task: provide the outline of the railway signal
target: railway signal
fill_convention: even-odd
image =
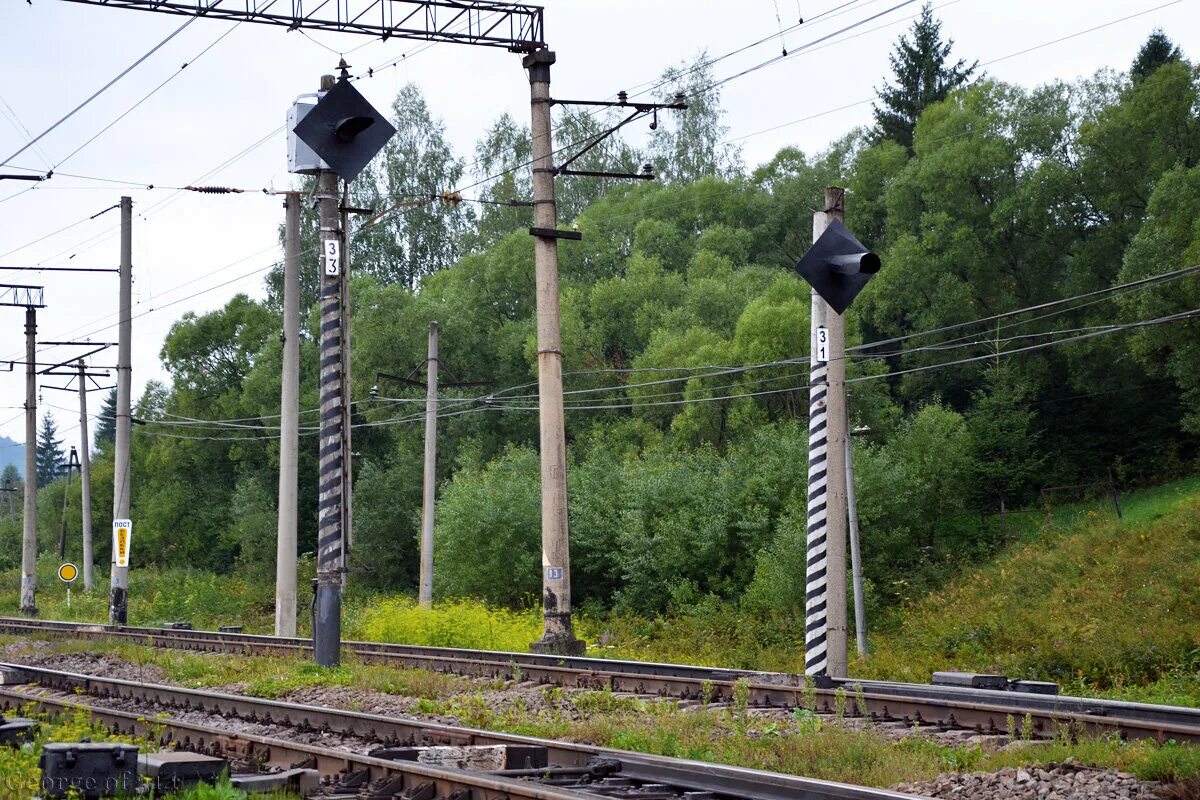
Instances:
[[[796,264],[796,271],[812,285],[808,499],[806,582],[805,671],[807,675],[845,677],[848,670],[846,588],[847,491],[846,460],[847,428],[844,345],[844,312],[882,265],[878,256],[868,251],[843,225],[844,189],[832,187],[825,190],[825,210],[814,214],[813,225],[814,244]]]
[[[835,217],[796,265],[796,271],[809,282],[815,292],[838,314],[843,314],[856,297],[882,266],[878,256],[871,252],[852,235],[841,221]]]
[[[395,129],[347,80],[347,66],[343,60],[339,66],[342,71],[342,78],[320,97],[317,103],[306,112],[293,129],[293,133],[311,149],[334,172],[346,182],[352,182],[395,133]]]
[[[290,171],[317,175],[316,197],[319,209],[321,266],[320,273],[320,399],[318,537],[318,569],[313,616],[314,660],[321,666],[336,666],[340,660],[341,632],[341,591],[345,565],[347,484],[344,479],[347,467],[345,441],[349,433],[344,412],[348,399],[343,373],[346,356],[344,282],[341,266],[346,239],[339,202],[338,181],[352,182],[396,131],[349,83],[348,67],[343,59],[338,66],[342,74],[336,83],[332,75],[323,76],[316,106],[294,105],[288,119],[299,120],[292,126],[289,153],[304,154],[295,139],[312,149],[301,158],[291,158]]]

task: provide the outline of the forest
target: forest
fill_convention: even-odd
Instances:
[[[1193,473],[1200,455],[1200,322],[1200,236],[1200,70],[1159,30],[1150,35],[1135,61],[1074,81],[1024,87],[1000,82],[954,52],[928,7],[899,41],[875,104],[875,125],[846,131],[821,153],[782,148],[768,163],[749,166],[728,136],[708,54],[665,72],[654,90],[666,99],[683,91],[690,109],[662,121],[643,148],[615,139],[581,159],[581,169],[656,169],[658,181],[559,180],[559,220],[583,239],[560,243],[573,595],[586,608],[655,616],[717,600],[747,610],[803,611],[810,288],[793,269],[811,241],[811,216],[826,186],[846,186],[846,225],[882,258],[883,268],[847,313],[851,424],[868,603],[874,612],[920,597],[959,569],[996,553],[1013,533],[1002,519],[1102,487],[1134,488]],[[438,321],[443,381],[477,384],[441,390],[434,595],[520,608],[535,602],[541,588],[534,303],[528,127],[507,114],[496,121],[470,154],[455,154],[417,86],[408,85],[390,108],[398,133],[350,191],[354,206],[396,211],[352,232],[353,547],[348,565],[364,586],[416,593],[425,391],[383,375],[422,377],[428,324]],[[270,579],[274,575],[281,359],[281,273],[276,268],[261,300],[239,294],[216,312],[181,315],[160,350],[171,381],[150,384],[136,402],[131,485],[139,560]],[[316,540],[316,255],[305,260],[301,360],[300,551],[310,559]],[[38,472],[39,549],[53,552],[62,526],[80,530],[79,484],[55,476],[56,434],[48,420],[41,433],[47,468]],[[99,415],[91,488],[96,530],[108,530],[113,476],[110,399]],[[610,123],[603,113],[567,111],[556,118],[556,144],[579,142]],[[0,568],[19,561],[20,521],[0,519]],[[97,562],[109,562],[107,535],[97,535]],[[316,220],[305,216],[306,253],[315,242]]]

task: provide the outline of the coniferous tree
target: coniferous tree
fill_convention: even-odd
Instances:
[[[1155,28],[1142,46],[1130,68],[1130,77],[1136,82],[1142,81],[1164,64],[1182,60],[1182,52],[1165,34],[1161,28]]]
[[[977,61],[968,66],[963,58],[950,65],[947,60],[953,46],[953,40],[941,41],[941,23],[933,16],[931,4],[926,3],[908,35],[902,36],[890,60],[896,85],[886,84],[876,92],[881,104],[874,106],[875,138],[894,140],[912,152],[916,124],[921,113],[927,106],[945,99],[954,90],[966,84],[978,68]]]
[[[36,463],[36,486],[40,488],[50,483],[57,478],[62,454],[63,443],[58,437],[56,425],[48,412],[43,417],[41,426],[38,433]]]
[[[115,386],[105,397],[96,423],[94,440],[97,450],[104,450],[115,441],[116,391]]]

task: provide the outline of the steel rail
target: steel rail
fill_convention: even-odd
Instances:
[[[226,718],[293,727],[302,731],[318,731],[377,742],[383,747],[452,745],[457,746],[509,745],[545,748],[552,764],[558,767],[582,767],[600,758],[620,761],[619,775],[637,781],[665,784],[691,792],[703,792],[743,800],[900,800],[914,795],[730,766],[445,725],[418,720],[78,674],[14,664],[0,664],[11,680],[16,672],[35,683],[27,687],[7,685],[0,688],[0,708],[26,708],[30,702],[43,708],[82,709],[119,730],[144,735],[163,725],[172,740],[193,749],[222,754],[284,768],[312,758],[324,776],[344,771],[350,763],[379,769],[383,764],[395,771],[408,772],[415,762],[393,762],[264,736],[226,732],[214,727],[172,719],[170,711],[198,711]],[[168,709],[167,716],[156,716],[84,702],[79,693],[99,698],[125,700]],[[425,766],[417,774],[425,779],[444,771]],[[46,695],[43,689],[66,693],[66,698]],[[512,798],[536,796],[514,792]],[[539,800],[561,800],[543,794]]]
[[[326,778],[366,769],[372,781],[401,776],[405,778],[403,789],[415,789],[422,784],[433,784],[439,797],[450,797],[455,791],[466,790],[469,797],[491,800],[579,800],[592,797],[579,792],[466,771],[442,769],[411,762],[391,761],[334,749],[245,733],[235,733],[208,726],[171,719],[149,719],[144,715],[63,698],[39,697],[8,688],[0,688],[0,703],[4,708],[19,707],[52,717],[68,712],[85,712],[115,733],[156,740],[159,745],[234,759],[276,769],[287,769],[300,765],[316,769]]]
[[[983,733],[1005,733],[1009,715],[1021,721],[1028,714],[1036,732],[1046,736],[1067,728],[1076,733],[1108,733],[1115,730],[1127,737],[1200,742],[1200,709],[1125,702],[1111,700],[863,680],[836,680],[833,688],[805,687],[802,676],[671,664],[430,647],[370,642],[344,642],[344,648],[363,662],[497,678],[518,678],[567,687],[601,689],[692,700],[729,701],[737,681],[748,683],[751,704],[758,706],[797,707],[816,701],[820,710],[831,714],[839,704],[850,707],[863,702],[872,717],[950,728],[972,728]],[[134,628],[0,617],[0,632],[115,639],[153,646],[197,651],[270,655],[297,655],[311,653],[310,640],[259,635],[160,628]],[[846,696],[838,700],[838,689]]]

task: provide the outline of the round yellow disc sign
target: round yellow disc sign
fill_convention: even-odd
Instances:
[[[78,568],[73,563],[63,563],[58,570],[58,576],[63,582],[70,583],[76,580],[78,576]]]

